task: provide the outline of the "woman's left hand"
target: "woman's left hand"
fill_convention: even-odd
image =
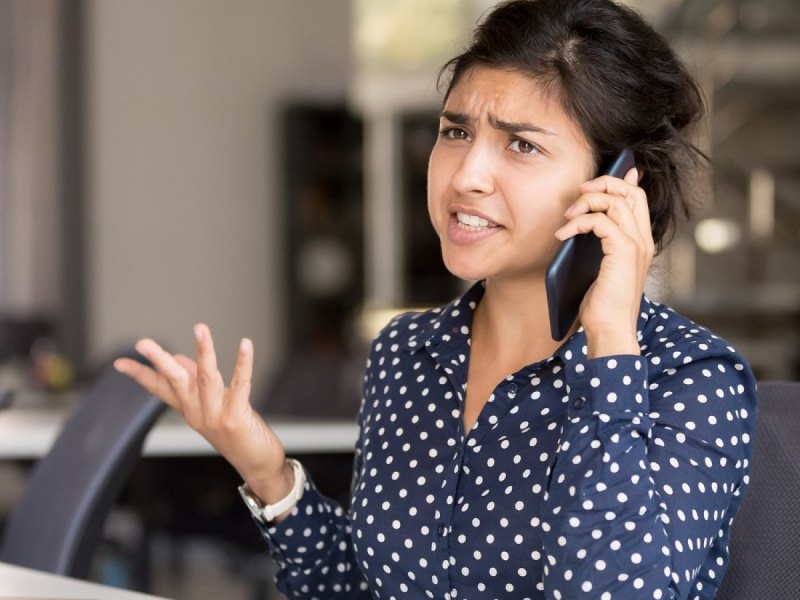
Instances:
[[[608,176],[602,176],[584,183],[580,188],[581,196],[564,214],[569,221],[554,234],[563,241],[579,233],[592,232],[600,238],[604,255],[598,277],[586,294],[579,310],[579,320],[586,332],[589,358],[619,354],[640,354],[636,327],[644,285],[656,249],[652,235],[646,193],[638,185],[638,171],[634,167],[621,179]]]

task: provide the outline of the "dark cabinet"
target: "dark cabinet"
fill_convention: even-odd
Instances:
[[[285,111],[284,128],[285,167],[286,279],[288,290],[286,302],[289,331],[289,349],[291,354],[339,354],[349,345],[352,332],[352,321],[364,295],[363,224],[364,195],[362,158],[363,128],[360,119],[340,105],[291,104]]]

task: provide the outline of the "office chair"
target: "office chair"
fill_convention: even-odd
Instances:
[[[92,558],[102,538],[104,522],[141,453],[142,444],[150,428],[165,408],[164,404],[126,376],[109,367],[81,399],[79,406],[65,424],[51,449],[33,468],[22,496],[7,522],[0,560],[18,565],[79,578],[88,577]]]
[[[792,600],[797,598],[800,587],[800,382],[759,382],[759,412],[749,488],[732,526],[730,545],[730,565],[715,600]]]

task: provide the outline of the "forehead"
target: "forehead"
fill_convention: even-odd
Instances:
[[[445,110],[465,114],[475,120],[488,120],[490,116],[503,121],[533,123],[542,128],[563,136],[570,136],[585,142],[584,135],[577,124],[571,119],[563,108],[557,94],[535,79],[518,71],[480,67],[475,67],[464,73],[451,90],[445,103]]]

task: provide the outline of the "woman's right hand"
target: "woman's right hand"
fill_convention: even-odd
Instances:
[[[253,366],[253,345],[249,339],[242,340],[230,386],[226,387],[218,368],[212,337],[208,327],[199,323],[194,329],[197,347],[197,361],[182,355],[171,355],[152,339],[141,339],[136,344],[136,350],[151,362],[152,368],[132,359],[120,358],[113,363],[116,369],[132,378],[183,416],[187,423],[204,437],[238,472],[262,501],[269,504],[279,501],[291,491],[294,481],[292,469],[286,462],[282,443],[272,430],[252,407],[249,400]]]

